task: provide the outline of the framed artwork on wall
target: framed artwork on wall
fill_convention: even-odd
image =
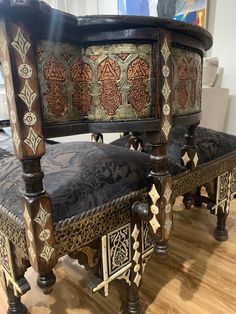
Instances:
[[[207,0],[118,0],[118,8],[119,14],[124,15],[130,15],[153,16],[158,16],[164,18],[168,18],[178,20],[197,25],[204,27],[206,26]]]
[[[207,5],[207,0],[178,0],[176,2],[176,10],[175,19],[193,24],[198,25],[202,27],[206,27],[206,23]]]

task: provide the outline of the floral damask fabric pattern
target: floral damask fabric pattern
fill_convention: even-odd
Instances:
[[[150,168],[149,155],[111,145],[88,142],[76,142],[74,143],[66,143],[53,145],[48,147],[46,155],[42,159],[42,168],[45,174],[44,181],[44,185],[47,192],[52,197],[53,209],[53,221],[56,222],[82,213],[108,202],[145,187],[147,183],[147,178]],[[22,218],[21,199],[24,190],[24,184],[21,176],[22,171],[20,162],[13,157],[8,157],[0,161],[0,203],[18,216]]]

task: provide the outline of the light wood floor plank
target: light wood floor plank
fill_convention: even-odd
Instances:
[[[233,200],[230,215],[227,222],[229,233],[229,240],[225,242],[217,242],[212,235],[216,221],[216,217],[209,214],[205,207],[188,210],[184,210],[179,199],[175,205],[174,224],[174,232],[170,244],[170,251],[168,259],[162,263],[154,256],[147,266],[140,295],[143,306],[147,314],[186,314],[236,314],[236,204],[236,200]],[[27,277],[33,289],[21,298],[32,314],[116,314],[120,312],[120,299],[117,290],[118,283],[112,285],[109,297],[104,298],[99,294],[91,294],[87,286],[90,277],[85,270],[69,258],[62,259],[56,268],[57,283],[51,295],[45,296],[36,286],[36,274],[30,269],[27,273]],[[7,304],[3,291],[0,287],[0,313],[6,313]]]

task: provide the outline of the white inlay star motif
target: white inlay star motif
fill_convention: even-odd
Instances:
[[[6,40],[3,34],[2,29],[0,29],[0,48],[2,52],[3,55],[5,55],[6,44]]]
[[[7,98],[10,104],[11,105],[12,105],[13,97],[14,93],[13,92],[9,79],[7,79],[6,84],[6,92]]]
[[[170,199],[170,197],[172,193],[172,191],[170,187],[169,183],[167,183],[166,188],[164,194],[164,196],[167,202],[168,203]]]
[[[196,152],[193,160],[193,161],[195,168],[197,166],[199,158],[198,157],[197,153]]]
[[[137,273],[134,279],[134,283],[135,283],[138,288],[139,286],[141,278],[141,275],[138,273]]]
[[[170,123],[167,117],[165,119],[164,125],[163,123],[162,129],[166,137],[167,139],[171,128],[171,127]]]
[[[136,224],[135,223],[134,231],[133,229],[132,236],[135,241],[136,241],[140,232]]]
[[[135,263],[138,264],[140,256],[142,255],[136,250],[134,256],[133,257],[133,261],[137,262]]]
[[[3,68],[5,76],[8,76],[10,74],[10,70],[9,65],[7,61],[4,61],[3,64]]]
[[[27,207],[25,206],[24,212],[24,216],[27,226],[29,226],[31,221],[31,219],[29,215]]]
[[[185,167],[190,160],[189,156],[188,155],[187,150],[183,156],[182,155],[182,160],[184,164]]]
[[[55,249],[50,246],[46,241],[43,249],[40,255],[40,257],[41,257],[47,261],[47,263],[50,259],[52,255],[55,250]]]
[[[45,228],[46,223],[50,215],[50,214],[46,212],[44,208],[43,208],[41,203],[40,202],[40,207],[37,217],[33,220],[36,222],[40,225],[43,227],[41,228]]]
[[[30,147],[34,154],[36,153],[37,149],[38,146],[41,140],[41,137],[36,134],[32,127],[30,127],[29,133],[25,140],[24,139],[24,143],[25,143]]]
[[[34,101],[37,95],[31,88],[28,82],[28,80],[26,80],[23,88],[19,95],[19,96],[25,103],[28,107],[29,111],[31,111],[31,108]]]
[[[172,222],[169,218],[169,216],[167,216],[165,224],[165,228],[167,232],[167,234],[169,234],[172,226]]]
[[[155,185],[156,184],[153,184],[151,189],[149,193],[148,193],[150,197],[151,198],[154,205],[155,205],[157,201],[160,197],[160,196],[157,191]]]
[[[161,49],[162,54],[164,58],[165,62],[166,63],[170,55],[170,51],[168,46],[166,38],[165,39],[164,43]]]
[[[29,255],[33,262],[34,262],[34,261],[36,257],[36,255],[33,247],[32,246],[31,244],[30,247],[28,249]]]
[[[154,214],[153,217],[149,222],[152,228],[154,233],[156,233],[156,232],[160,227],[160,225],[158,221],[157,220],[156,216]]]
[[[168,97],[169,97],[171,91],[169,87],[169,85],[166,79],[165,78],[165,82],[162,90],[162,93],[164,97],[166,102],[168,101]]]
[[[12,137],[17,153],[19,149],[20,139],[18,135],[18,133],[15,127],[14,128],[13,135],[13,139]]]
[[[17,123],[16,122],[16,116],[14,111],[12,109],[10,112],[10,119],[13,124]]]
[[[21,57],[23,62],[25,62],[25,58],[28,51],[31,45],[25,38],[22,33],[20,27],[18,27],[17,33],[15,38],[13,42],[12,40],[12,45],[19,53]]]

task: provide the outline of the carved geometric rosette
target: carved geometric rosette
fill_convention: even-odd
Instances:
[[[152,44],[133,44],[129,43],[105,45],[99,45],[86,47],[78,46],[66,43],[47,41],[41,41],[38,46],[38,63],[40,87],[43,100],[43,110],[45,120],[50,123],[55,123],[67,121],[84,120],[96,121],[101,120],[105,121],[114,120],[132,120],[146,118],[152,118],[154,114],[151,101],[152,97]],[[51,60],[49,65],[48,60]]]
[[[130,241],[130,224],[128,224],[124,226],[110,233],[109,232],[107,236],[108,246],[108,255],[109,275],[111,275],[117,271],[128,264],[131,260]]]

